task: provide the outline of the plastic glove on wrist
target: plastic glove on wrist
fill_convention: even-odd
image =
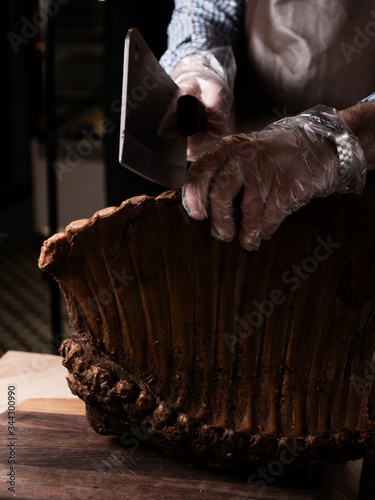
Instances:
[[[221,240],[231,241],[238,231],[241,245],[248,250],[258,250],[262,239],[268,239],[274,233],[286,216],[306,204],[314,197],[325,197],[335,192],[349,192],[347,186],[357,193],[363,189],[366,173],[366,162],[361,148],[357,140],[335,109],[320,106],[310,109],[310,113],[326,110],[332,120],[336,120],[351,136],[353,160],[349,170],[343,176],[338,173],[338,155],[336,145],[325,137],[315,123],[299,115],[280,120],[258,132],[224,137],[213,149],[203,155],[190,167],[186,183],[183,188],[183,204],[189,215],[198,220],[210,217],[212,235]],[[235,200],[239,201],[238,208]]]

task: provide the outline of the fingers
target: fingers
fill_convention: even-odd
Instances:
[[[252,181],[248,181],[245,185],[244,193],[241,204],[241,211],[242,215],[240,232],[239,237],[241,245],[248,250],[257,250],[261,244],[261,240],[269,240],[279,227],[282,221],[292,212],[291,203],[294,203],[293,198],[286,185],[284,179],[280,179],[276,176],[269,175],[272,169],[267,167],[267,175],[263,175],[261,180],[257,168],[253,165],[253,172]]]
[[[237,231],[237,224],[235,218],[235,212],[234,201],[241,189],[243,184],[241,179],[234,175],[232,171],[227,166],[215,179],[211,188],[209,195],[211,214],[211,234],[218,239],[229,242],[233,239]]]
[[[248,184],[245,188],[244,194],[241,203],[241,225],[239,235],[240,244],[247,250],[257,250],[260,245],[260,237],[262,220],[263,204],[264,203],[259,192],[254,189],[254,187]]]
[[[217,238],[226,241],[232,240],[237,231],[234,206],[233,202],[243,186],[242,168],[233,151],[236,145],[232,138],[224,138],[209,152],[199,158],[190,168],[187,180],[183,188],[183,204],[189,215],[197,220],[201,220],[208,217],[208,206],[210,211],[212,234]]]
[[[255,195],[241,205],[242,218],[239,239],[241,245],[248,251],[253,251],[258,249],[262,240],[268,240],[276,231],[288,213],[277,208],[277,207],[272,201],[265,205],[257,195]]]
[[[264,205],[261,220],[261,225],[259,235],[260,240],[266,240],[271,238],[271,237],[279,227],[281,223],[290,212],[290,211],[285,210],[276,203],[274,199],[271,199],[268,204]]]
[[[188,214],[193,218],[198,220],[202,220],[208,217],[208,194],[213,181],[221,167],[221,162],[220,149],[215,148],[202,156],[192,164],[188,172],[187,179],[182,189],[182,203]]]
[[[257,250],[262,240],[269,239],[287,215],[292,211],[288,203],[289,198],[281,187],[281,182],[274,173],[275,169],[264,156],[258,144],[249,141],[243,143],[241,137],[230,136],[223,139],[210,151],[199,158],[190,168],[187,180],[183,188],[183,204],[189,215],[198,220],[206,219],[210,214],[211,226],[211,234],[218,239],[228,242],[234,238],[238,230],[238,218],[240,219],[239,241],[244,248],[250,251]],[[239,217],[237,217],[235,201],[242,189]]]

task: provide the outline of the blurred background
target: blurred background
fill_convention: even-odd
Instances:
[[[6,0],[3,18],[6,40],[4,98],[5,119],[3,123],[5,160],[0,185],[0,356],[8,350],[56,353],[61,340],[70,336],[71,332],[63,298],[53,280],[39,270],[37,264],[41,246],[44,240],[74,220],[91,217],[95,211],[110,205],[119,205],[123,200],[138,194],[157,195],[165,189],[140,178],[123,168],[118,162],[118,150],[124,38],[129,27],[137,27],[158,59],[165,51],[167,40],[167,28],[173,8],[173,1],[85,0]]]

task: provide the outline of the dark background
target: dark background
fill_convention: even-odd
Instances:
[[[56,126],[60,127],[94,106],[98,106],[117,127],[119,122],[119,115],[111,110],[112,101],[121,97],[123,46],[127,30],[133,26],[139,29],[158,59],[167,47],[167,28],[173,8],[173,1],[154,2],[150,1],[137,2],[126,0],[64,0],[65,5],[60,4],[58,13],[53,16],[55,64],[54,98],[46,104],[49,109],[53,106],[56,116]],[[6,45],[4,77],[5,98],[3,104],[5,110],[4,135],[8,159],[3,173],[0,191],[2,206],[30,189],[31,177],[30,170],[29,143],[31,138],[37,134],[42,140],[45,126],[45,111],[43,104],[42,64],[46,53],[46,38],[39,28],[39,34],[29,38],[28,43],[19,43],[16,54],[8,37],[10,33],[24,38],[22,34],[26,19],[32,23],[39,3],[26,0],[6,0],[3,20]],[[115,160],[118,147],[118,137],[113,133],[109,139],[105,141],[106,157],[110,179],[117,179],[108,183],[109,196],[115,198],[123,183],[127,184],[125,198],[122,194],[118,200],[124,199],[134,191],[139,192],[138,176],[128,176]],[[61,64],[59,56],[62,47],[71,53],[70,59],[66,56]],[[147,185],[151,190],[156,186]],[[90,57],[90,44],[93,52]]]
[[[5,95],[3,101],[3,162],[0,186],[0,355],[9,349],[43,352],[55,352],[58,341],[70,334],[64,302],[56,290],[47,276],[39,271],[37,264],[41,246],[46,236],[38,233],[33,220],[33,208],[36,202],[33,187],[32,160],[29,143],[36,140],[46,151],[45,164],[40,167],[51,172],[50,163],[60,140],[80,139],[83,124],[94,129],[106,118],[115,126],[114,132],[104,137],[101,151],[105,172],[106,205],[119,205],[123,200],[138,194],[157,195],[165,189],[147,181],[124,169],[118,162],[118,148],[120,113],[113,111],[112,103],[121,98],[123,53],[124,39],[129,28],[137,27],[158,59],[165,50],[167,42],[167,28],[173,8],[173,1],[85,0],[52,1],[57,11],[48,25],[36,16],[44,2],[25,0],[6,0],[3,4],[3,24],[5,47],[3,70]],[[50,177],[50,196],[49,212],[52,235],[55,231],[56,215],[54,205],[54,173]]]

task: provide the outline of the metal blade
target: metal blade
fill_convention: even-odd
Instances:
[[[123,166],[144,177],[163,186],[171,188],[181,188],[185,180],[187,171],[187,138],[171,128],[160,126],[168,121],[168,116],[174,116],[172,107],[176,105],[177,98],[181,93],[179,88],[161,66],[136,28],[128,31],[125,42],[122,100],[121,109],[120,162]]]

